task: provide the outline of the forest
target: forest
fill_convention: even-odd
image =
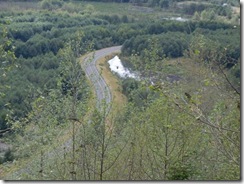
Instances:
[[[0,178],[4,180],[121,180],[130,181],[134,180],[167,181],[185,180],[192,181],[239,181],[241,177],[241,44],[240,2],[236,0],[206,0],[202,1],[168,0],[105,0],[101,1],[91,0],[38,0],[34,1],[24,0],[1,0],[0,5],[0,159]],[[89,79],[84,68],[88,54],[98,50],[122,45],[120,53],[111,53],[98,62],[96,66],[107,84],[112,95],[112,101],[108,105],[105,98],[98,108],[98,97],[95,93],[96,88]],[[123,78],[111,73],[107,61],[117,54],[125,67],[137,73],[139,79]]]

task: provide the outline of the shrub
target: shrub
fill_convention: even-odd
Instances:
[[[12,161],[14,160],[14,156],[11,150],[12,149],[8,149],[5,153],[4,155],[3,162]]]

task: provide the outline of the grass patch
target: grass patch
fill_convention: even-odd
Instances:
[[[103,14],[119,14],[117,13],[122,14],[127,14],[128,12],[128,10],[129,4],[125,3],[112,3],[96,2],[74,2],[77,4],[81,4],[79,5],[84,6],[88,4],[92,5],[95,9],[96,12]]]
[[[170,69],[172,75],[172,71],[176,71],[175,75],[179,75],[182,79],[178,84],[170,84],[170,91],[177,94],[183,98],[185,98],[185,92],[194,96],[201,102],[199,106],[203,113],[208,114],[208,115],[212,112],[212,108],[213,108],[217,101],[221,100],[220,94],[229,95],[227,91],[225,92],[222,90],[226,90],[226,82],[222,75],[216,70],[209,70],[209,65],[202,62],[193,60],[193,59],[181,57],[182,58],[171,59],[165,62],[165,65],[171,64]]]
[[[163,9],[163,10],[157,7],[153,8],[145,7],[135,6],[131,3],[114,3],[94,2],[87,2],[81,1],[83,2],[73,2],[79,7],[84,7],[89,4],[93,6],[95,10],[94,14],[101,15],[118,15],[122,16],[123,15],[127,15],[129,19],[130,18],[134,18],[132,19],[137,20],[149,21],[149,19],[161,19],[167,17],[176,16],[180,16],[180,14],[169,9]]]
[[[37,3],[39,2],[30,2],[32,1],[24,2],[19,1],[21,2],[4,1],[3,1],[1,2],[0,3],[0,10],[3,11],[17,11],[34,10],[39,10],[40,8],[39,4]]]

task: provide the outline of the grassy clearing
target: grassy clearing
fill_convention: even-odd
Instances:
[[[197,83],[205,79],[203,79],[201,74],[207,72],[206,68],[205,68],[199,63],[192,60],[188,58],[183,57],[179,57],[179,58],[170,59],[165,61],[164,60],[163,73],[167,75],[173,74],[178,75],[184,80],[181,82],[185,82],[189,84],[190,87],[192,81],[194,81]],[[194,86],[193,83],[192,86]]]
[[[88,4],[92,5],[95,9],[95,11],[101,13],[106,14],[104,13],[109,14],[125,14],[129,12],[127,12],[128,10],[129,4],[125,3],[111,3],[95,2],[76,2],[74,3],[78,4],[83,7],[87,5]]]
[[[19,2],[5,1],[1,2],[0,0],[0,10],[3,11],[12,11],[10,10],[19,11],[23,11],[33,9],[35,10],[40,9],[38,2]]]
[[[165,62],[165,66],[170,65],[171,70],[165,70],[165,74],[173,74],[173,71],[175,71],[174,75],[177,75],[181,77],[181,80],[176,84],[170,84],[170,89],[174,93],[176,93],[184,98],[185,93],[191,94],[193,96],[197,96],[201,102],[199,106],[206,115],[212,112],[212,107],[213,109],[216,102],[216,99],[220,99],[219,94],[227,94],[228,92],[223,92],[225,84],[226,83],[222,75],[216,71],[210,71],[209,66],[201,62],[192,59],[181,57],[182,58],[171,59]]]
[[[159,19],[167,17],[176,16],[181,16],[177,12],[173,12],[169,10],[165,10],[165,8],[162,12],[162,9],[156,7],[154,8],[145,7],[135,6],[131,3],[113,3],[93,2],[85,2],[81,1],[83,2],[74,2],[80,7],[85,7],[89,4],[93,6],[95,10],[95,13],[99,15],[101,14],[112,15],[127,15],[127,16],[132,18],[132,17],[136,20],[145,20],[158,18]]]
[[[184,1],[182,2],[178,2],[177,5],[189,5],[193,3],[200,4],[210,5],[213,3],[201,1]]]
[[[233,14],[237,16],[240,15],[240,7],[232,7]]]

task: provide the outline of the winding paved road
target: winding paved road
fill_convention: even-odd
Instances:
[[[112,100],[112,96],[108,86],[102,77],[98,70],[96,66],[96,62],[103,57],[112,53],[118,52],[120,51],[122,46],[113,46],[115,47],[111,47],[103,49],[96,51],[95,52],[90,54],[85,58],[85,62],[83,62],[82,66],[86,74],[86,75],[93,85],[95,89],[97,98],[97,108],[100,109],[102,108],[103,102],[105,102],[106,112],[108,112],[110,108],[110,105]]]
[[[103,102],[103,101],[106,102],[106,113],[108,113],[110,109],[110,105],[112,100],[112,96],[108,86],[100,74],[96,66],[96,62],[103,57],[112,53],[118,52],[121,50],[121,46],[114,46],[116,47],[112,47],[99,50],[89,54],[88,55],[85,59],[85,62],[82,63],[82,66],[88,78],[94,86],[96,91],[97,101],[97,105],[100,109]],[[36,174],[37,170],[33,170],[34,165],[39,165],[39,159],[34,159],[34,157],[32,161],[27,163],[25,167],[18,169],[13,173],[12,174],[8,174],[5,176],[5,180],[10,180],[20,178],[22,174]],[[66,151],[71,150],[72,140],[71,138],[66,141],[66,142],[62,144],[62,146],[55,148],[51,151],[51,150],[44,153],[43,156],[44,158],[45,156],[45,160],[50,159],[56,156],[62,157],[63,153],[63,147],[67,147]]]

